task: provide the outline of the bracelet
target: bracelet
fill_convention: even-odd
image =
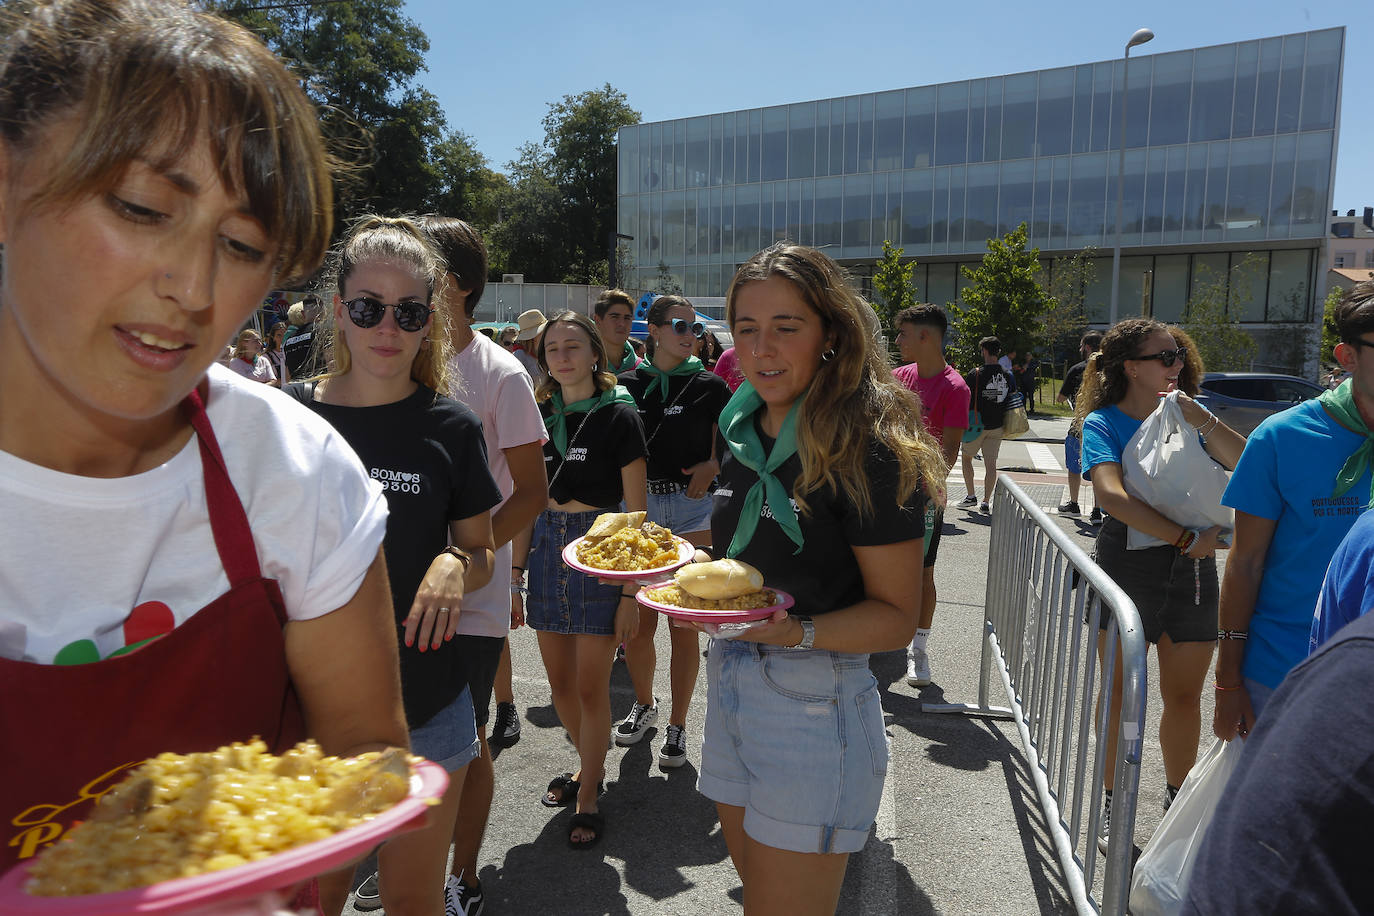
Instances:
[[[1198,531],[1185,528],[1179,538],[1174,542],[1174,546],[1182,552],[1186,553],[1200,535]]]
[[[621,598],[625,598],[636,599],[637,596],[636,593],[628,593],[622,590],[620,593]]]
[[[530,593],[528,587],[522,585],[520,586],[512,585],[511,590],[512,594],[518,594],[525,598]]]
[[[1214,688],[1218,691],[1230,691],[1242,689],[1244,685],[1237,685],[1228,687],[1220,685],[1219,682],[1214,681]]]
[[[1238,640],[1243,641],[1248,639],[1248,631],[1242,630],[1231,630],[1219,628],[1217,632],[1217,640]]]
[[[1219,423],[1219,418],[1216,414],[1212,414],[1210,425],[1205,423],[1204,426],[1208,427],[1205,432],[1199,427],[1199,434],[1201,441],[1205,444],[1207,436],[1211,434]]]
[[[511,568],[513,571],[517,570],[523,573],[527,570],[524,566],[512,565]]]

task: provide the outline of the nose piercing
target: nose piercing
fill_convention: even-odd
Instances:
[[[172,279],[172,275],[170,272],[166,273],[165,274],[165,278],[169,280]]]

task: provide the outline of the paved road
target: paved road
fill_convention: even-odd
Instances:
[[[1010,723],[920,712],[921,701],[975,701],[989,530],[987,516],[950,510],[937,570],[938,610],[930,645],[935,683],[923,690],[906,686],[902,652],[875,655],[870,663],[881,687],[893,754],[877,823],[864,851],[851,857],[839,911],[844,914],[1022,914],[1070,912],[1063,877],[1044,826],[1017,733]],[[705,692],[703,671],[689,723],[689,764],[665,773],[656,765],[657,732],[637,746],[609,751],[605,839],[593,850],[570,850],[565,843],[570,812],[543,808],[538,799],[550,777],[577,765],[553,710],[534,635],[525,628],[512,635],[517,701],[523,721],[523,739],[497,758],[497,798],[480,868],[489,914],[717,914],[738,911],[741,890],[710,804],[694,790]],[[1042,506],[1057,506],[1064,498],[1062,442],[1067,420],[1032,420],[1031,438],[1004,444],[1000,461]],[[1137,837],[1147,837],[1158,821],[1164,791],[1157,736],[1157,673],[1153,666]],[[616,664],[611,684],[613,715],[622,716],[633,700],[625,666]],[[1090,545],[1093,528],[1065,519],[1058,522]],[[657,695],[668,698],[667,667],[659,667]],[[951,502],[964,495],[957,470],[950,478]],[[659,659],[668,659],[667,629],[659,627]],[[1203,723],[1210,722],[1210,690],[1204,700]]]

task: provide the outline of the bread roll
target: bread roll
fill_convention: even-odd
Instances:
[[[721,600],[739,597],[763,589],[763,578],[760,572],[748,564],[732,559],[724,559],[709,562],[688,564],[677,571],[675,578],[678,585],[685,591],[697,597],[712,600]]]
[[[594,538],[608,537],[627,527],[636,528],[643,524],[647,512],[640,511],[626,513],[603,513],[596,518],[587,533],[587,537]]]

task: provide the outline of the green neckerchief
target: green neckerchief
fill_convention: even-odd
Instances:
[[[624,345],[622,353],[622,357],[617,367],[612,370],[615,374],[631,371],[639,366],[640,361],[634,349],[627,340]]]
[[[1365,441],[1360,446],[1346,461],[1337,475],[1333,497],[1340,497],[1353,488],[1368,470],[1374,453],[1374,435],[1361,416],[1354,399],[1352,381],[1348,379],[1335,389],[1326,391],[1318,397],[1318,401],[1332,419],[1344,427],[1365,437]],[[1374,508],[1374,483],[1371,483],[1370,506]]]
[[[608,404],[619,402],[634,404],[634,399],[627,389],[618,385],[613,388],[601,392],[595,396],[577,401],[569,405],[564,404],[561,391],[555,391],[550,400],[552,412],[545,420],[545,426],[550,431],[551,440],[560,456],[565,456],[568,442],[566,416],[573,413],[584,412],[590,413]]]
[[[668,398],[670,377],[694,375],[704,370],[704,366],[700,360],[693,356],[689,356],[684,361],[671,371],[665,372],[653,365],[651,361],[644,361],[640,367],[657,379],[660,391],[660,400],[666,402]],[[649,391],[653,388],[654,382],[650,382]]]
[[[777,438],[771,450],[766,455],[753,419],[764,402],[747,379],[740,386],[722,411],[719,422],[721,432],[735,459],[758,474],[758,479],[746,495],[736,531],[726,553],[728,557],[735,558],[748,546],[755,532],[765,502],[774,519],[797,547],[793,555],[800,553],[804,539],[789,493],[773,472],[796,453],[796,421],[802,398],[794,401],[783,422]]]

